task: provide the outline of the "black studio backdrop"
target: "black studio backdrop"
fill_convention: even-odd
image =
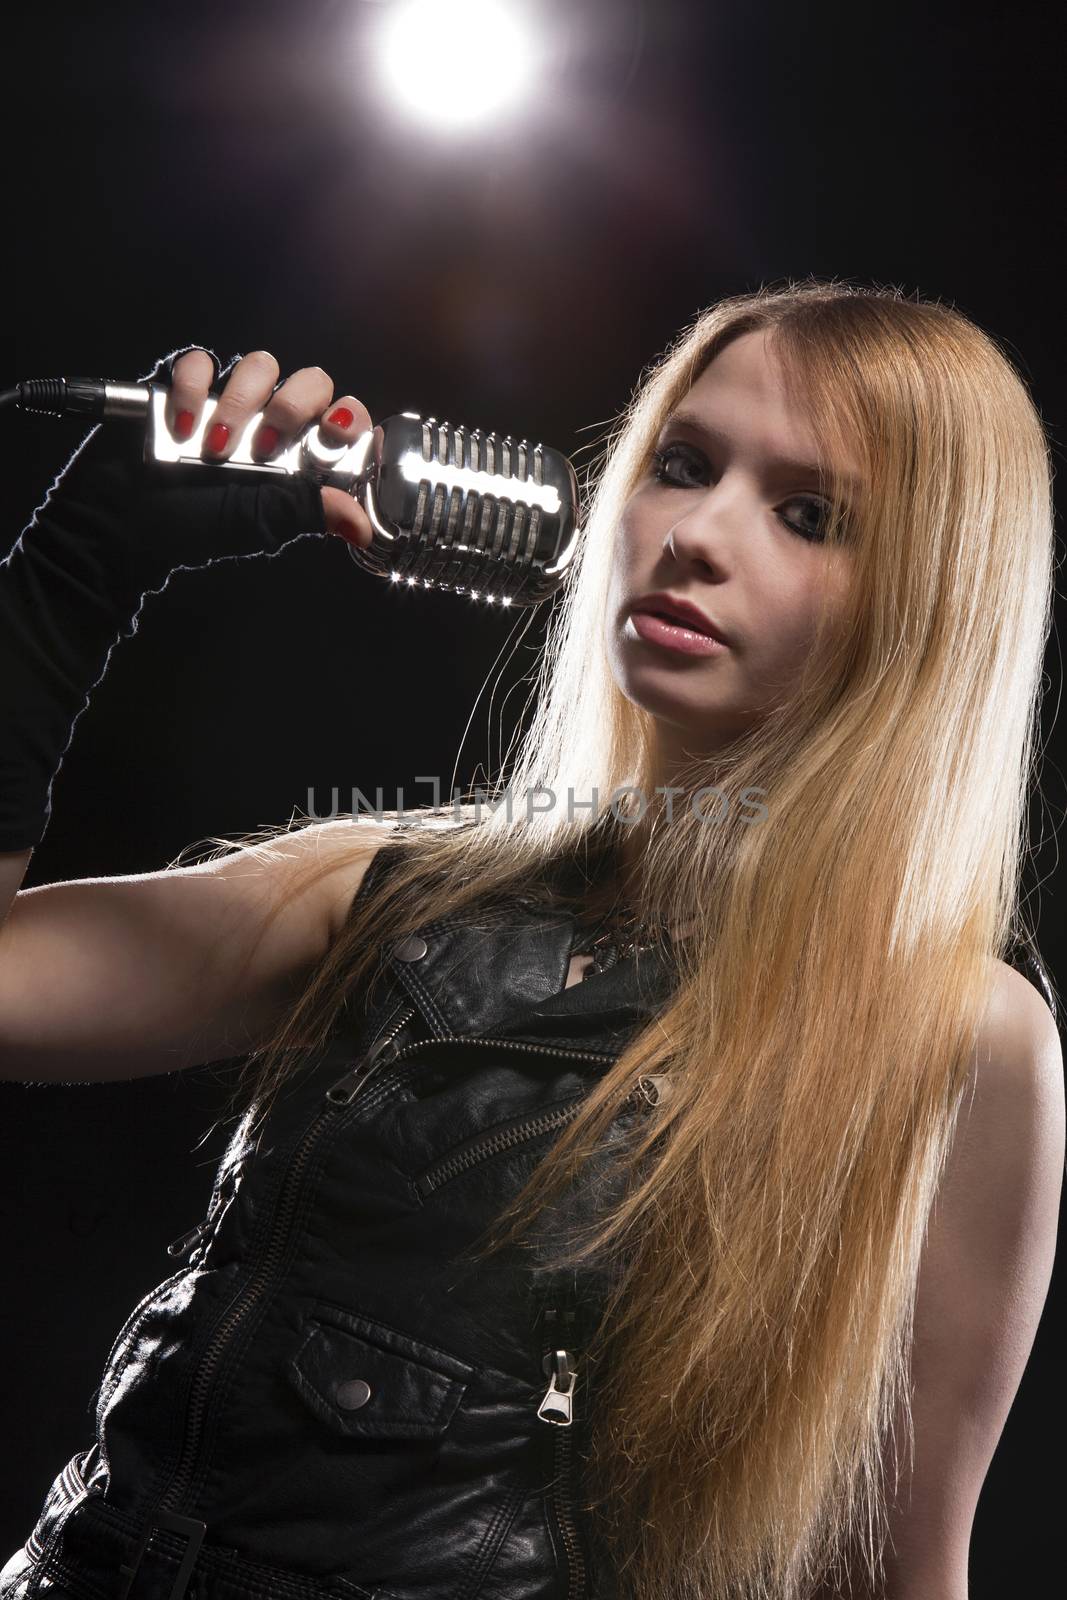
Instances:
[[[77,372],[131,378],[176,344],[205,342],[222,356],[266,346],[286,371],[318,363],[380,417],[408,408],[554,443],[581,461],[649,361],[699,308],[721,295],[808,274],[889,283],[954,303],[1006,342],[1032,386],[1062,463],[1065,353],[1059,293],[1065,262],[1055,111],[1061,100],[1053,16],[1035,5],[871,8],[630,0],[537,6],[555,50],[551,87],[525,121],[455,150],[407,123],[381,99],[370,50],[380,7],[329,0],[232,0],[225,8],[49,5],[13,16],[6,60],[8,293],[2,380]],[[389,591],[336,543],[300,543],[275,560],[180,575],[151,599],[91,699],[53,791],[53,819],[23,884],[159,869],[186,845],[330,807],[333,788],[425,802],[419,774],[465,785],[500,758],[543,632],[537,619],[517,644],[491,707],[481,688],[516,624],[443,595]],[[113,1084],[0,1086],[0,1564],[27,1537],[52,1476],[91,1436],[91,1400],[111,1341],[134,1302],[172,1270],[164,1247],[202,1216],[223,1134],[215,1126],[232,1066]],[[1058,1555],[1059,1485],[1035,1452],[1063,1398],[1054,1352],[1063,1345],[1062,1295],[1056,1279],[1022,1386],[982,1492],[972,1547],[972,1596],[1037,1592],[1036,1574]],[[7,412],[2,421],[5,553],[83,431]],[[1054,734],[1036,861],[1043,945],[1063,983],[1054,839],[1064,800]],[[1063,674],[1054,641],[1046,733]]]

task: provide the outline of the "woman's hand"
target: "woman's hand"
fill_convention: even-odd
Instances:
[[[241,358],[229,372],[201,450],[204,460],[224,461],[254,415],[262,410],[264,417],[251,446],[253,455],[266,462],[288,447],[310,424],[318,422],[326,441],[337,444],[352,443],[373,426],[369,412],[359,400],[349,394],[333,399],[333,381],[321,367],[300,368],[277,387],[281,369],[274,355],[260,349]],[[215,376],[214,361],[206,350],[194,349],[174,359],[165,419],[174,438],[188,439],[197,427]],[[366,548],[374,534],[368,516],[352,495],[336,488],[324,487],[321,491],[326,530]]]

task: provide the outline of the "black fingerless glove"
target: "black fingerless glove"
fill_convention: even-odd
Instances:
[[[326,536],[321,490],[312,480],[296,476],[257,478],[244,470],[214,470],[209,466],[144,463],[144,430],[137,424],[112,423],[93,429],[71,459],[0,568],[0,851],[26,850],[40,843],[51,815],[51,787],[72,738],[73,726],[106,669],[111,650],[120,638],[132,636],[145,594],[164,588],[173,570],[208,567],[221,560],[275,554],[300,537]],[[165,381],[180,349],[160,363],[142,382]]]

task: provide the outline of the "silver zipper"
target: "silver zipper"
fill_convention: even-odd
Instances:
[[[217,1201],[210,1209],[206,1217],[191,1230],[167,1246],[166,1253],[173,1258],[179,1258],[187,1254],[203,1239],[212,1232],[213,1223],[221,1202]]]
[[[436,1162],[412,1179],[418,1192],[424,1199],[444,1184],[470,1168],[528,1141],[561,1129],[576,1117],[585,1095],[584,1091],[553,1108],[548,1108],[510,1126],[500,1127]],[[631,1089],[619,1089],[615,1095],[621,1102],[615,1116],[621,1116],[640,1101],[654,1106],[664,1097],[666,1077],[645,1075]]]
[[[384,1059],[395,1059],[398,1053],[393,1042],[401,1030],[414,1015],[416,1008],[412,1007],[405,1010],[392,1026],[378,1037],[360,1062],[327,1090],[326,1097],[331,1104],[344,1107],[350,1103],[371,1070],[381,1064]]]
[[[573,1353],[565,1349],[549,1352],[545,1359],[545,1370],[550,1372],[550,1382],[538,1408],[537,1416],[541,1420],[559,1426],[570,1427],[573,1420],[573,1399],[577,1378]]]
[[[542,1366],[551,1379],[538,1407],[537,1418],[555,1427],[552,1488],[555,1516],[566,1554],[567,1576],[567,1600],[583,1600],[586,1590],[586,1565],[572,1508],[573,1444],[572,1430],[576,1415],[574,1396],[577,1382],[577,1359],[574,1350],[563,1347],[546,1351]],[[557,1310],[548,1310],[545,1320],[553,1330],[560,1326]]]

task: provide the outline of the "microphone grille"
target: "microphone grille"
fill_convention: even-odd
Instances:
[[[529,605],[547,598],[566,580],[578,532],[579,497],[575,472],[568,458],[551,447],[409,412],[388,418],[373,431],[372,458],[363,486],[363,501],[375,532],[370,548],[349,547],[354,560],[380,575],[507,604]]]

